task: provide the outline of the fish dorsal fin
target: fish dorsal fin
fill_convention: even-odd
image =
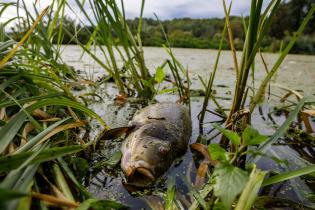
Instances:
[[[110,129],[104,132],[100,139],[105,140],[116,139],[124,135],[124,134],[128,135],[136,126],[137,125],[131,125],[129,126],[121,127]]]

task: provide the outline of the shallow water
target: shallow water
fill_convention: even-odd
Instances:
[[[276,86],[282,86],[299,91],[302,95],[309,96],[315,96],[315,56],[299,55],[289,55],[284,61],[273,80],[271,88],[272,93],[282,96],[283,90],[281,90]],[[176,58],[181,62],[183,66],[188,68],[189,76],[193,82],[192,89],[198,89],[202,88],[201,82],[199,81],[198,76],[199,75],[204,79],[208,79],[210,71],[212,72],[217,54],[217,50],[189,49],[174,48],[173,52]],[[81,60],[82,50],[77,46],[70,45],[63,48],[62,56],[65,61],[76,69],[86,73],[89,79],[95,80],[101,77],[105,74],[105,71],[98,65],[85,53]],[[223,85],[228,87],[218,91],[223,94],[233,89],[235,84],[235,72],[233,68],[233,61],[230,51],[222,51],[218,68],[217,75],[214,82],[215,85]],[[151,47],[144,47],[144,52],[146,64],[151,71],[163,63],[169,57],[163,48]],[[255,85],[256,89],[266,73],[263,63],[259,55],[257,56],[255,66],[256,70],[255,75]],[[264,53],[263,56],[267,64],[269,71],[278,58],[280,54]],[[102,60],[104,60],[100,50],[96,49],[95,51],[97,56]],[[239,60],[240,60],[241,53],[237,53]],[[121,60],[117,59],[117,63],[121,62]],[[253,82],[249,81],[250,85]]]
[[[187,187],[184,183],[184,179],[195,180],[196,166],[191,152],[189,149],[185,156],[180,159],[178,163],[173,165],[149,193],[142,193],[148,195],[137,195],[138,193],[129,193],[122,183],[122,172],[105,169],[91,176],[87,188],[94,196],[105,199],[116,199],[131,206],[132,209],[149,208],[143,198],[147,200],[156,200],[149,195],[156,195],[162,197],[165,190],[165,180],[169,177],[175,177],[177,189],[177,191],[184,195],[187,191]],[[279,70],[278,74],[272,82],[271,89],[272,93],[281,97],[286,93],[278,86],[284,86],[288,88],[297,90],[303,95],[315,98],[315,57],[311,56],[289,55]],[[140,108],[138,103],[128,102],[122,106],[115,104],[114,97],[117,93],[117,89],[110,82],[98,88],[96,92],[105,101],[95,102],[91,103],[89,107],[97,113],[112,127],[126,126],[136,110]],[[181,49],[174,49],[174,53],[176,57],[183,65],[189,69],[189,75],[192,81],[192,89],[201,89],[202,87],[198,79],[198,75],[205,79],[208,78],[209,72],[212,70],[217,52],[213,50]],[[79,47],[75,46],[66,46],[62,55],[64,60],[86,77],[94,81],[104,76],[105,72],[85,54],[80,60],[81,51]],[[232,91],[235,84],[235,76],[232,57],[229,51],[223,51],[217,74],[215,81],[216,96],[220,98],[230,98],[234,97]],[[287,185],[281,186],[281,189],[275,193],[276,196],[289,198],[298,202],[307,203],[305,195],[314,192],[299,179],[296,179],[290,182],[294,184],[293,190]],[[309,163],[303,161],[295,151],[286,146],[273,147],[270,151],[271,155],[278,154],[281,158],[289,159],[291,170]],[[167,56],[162,48],[144,47],[146,63],[150,69],[154,69],[163,63]],[[197,115],[200,111],[203,101],[202,97],[193,97],[191,100],[193,128],[193,133],[191,139],[191,143],[195,142],[199,133]],[[254,112],[252,124],[256,128],[262,133],[266,135],[271,135],[274,131],[274,124],[266,117],[267,121],[263,119],[257,110]],[[104,150],[100,150],[98,155],[94,159],[97,161],[105,158],[109,158],[114,151],[119,149],[120,142],[105,142]],[[265,169],[273,169],[277,171],[284,171],[285,167],[280,167],[272,161],[262,158],[258,163],[259,167]],[[256,88],[262,79],[265,73],[261,60],[257,59],[256,66],[257,72],[255,76]],[[267,105],[262,105],[263,115],[267,116],[272,109],[271,105],[279,105],[279,97],[271,96],[270,100]],[[270,69],[278,56],[277,54],[263,54]],[[158,102],[167,101],[176,101],[178,98],[174,95],[162,95],[157,97]],[[213,115],[207,115],[204,122],[219,120],[219,118]],[[218,100],[227,109],[231,104],[231,100]],[[279,124],[285,120],[284,116],[274,117],[275,121]],[[92,134],[95,135],[100,131],[96,128]],[[209,104],[209,109],[213,109],[213,104]],[[211,127],[206,127],[206,133]],[[101,56],[100,52],[96,53]]]

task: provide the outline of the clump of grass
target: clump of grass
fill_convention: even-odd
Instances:
[[[38,13],[35,4],[34,8],[38,16],[34,17],[27,9],[24,1],[19,1],[21,8],[14,4],[1,3],[1,12],[10,6],[16,6],[18,11],[22,9],[26,12],[27,19],[22,23],[25,30],[25,36],[16,44],[4,30],[3,37],[8,40],[0,44],[1,63],[0,68],[0,127],[0,166],[0,209],[26,209],[41,208],[46,209],[51,207],[74,208],[81,206],[87,209],[97,205],[106,208],[121,209],[126,207],[113,201],[101,200],[94,199],[79,182],[63,157],[73,158],[80,152],[85,150],[93,143],[87,138],[80,139],[78,132],[89,132],[89,126],[85,125],[88,117],[97,119],[102,126],[108,128],[105,122],[95,113],[80,103],[72,94],[67,82],[77,79],[76,75],[60,58],[60,45],[53,45],[52,40],[54,36],[62,37],[61,30],[55,30],[57,18],[64,15],[57,12],[57,17],[53,15],[52,8],[57,8],[60,12],[65,5],[65,1],[54,1],[52,6]],[[47,22],[43,21],[43,17],[49,20]]]
[[[89,23],[95,30],[91,35],[90,40],[87,45],[83,45],[77,41],[84,51],[92,57],[114,80],[121,95],[136,95],[143,98],[152,99],[154,95],[153,89],[155,82],[154,78],[149,71],[145,63],[141,39],[142,17],[144,6],[144,1],[142,1],[142,5],[137,34],[132,34],[126,22],[123,1],[121,1],[122,5],[122,13],[119,8],[115,0],[108,0],[104,1],[89,1],[82,5],[80,1],[76,1],[82,12],[89,21]],[[92,42],[102,53],[103,59],[98,58],[92,49]],[[89,6],[92,10],[93,18],[84,11],[85,6]],[[118,60],[122,60],[122,64],[119,64]],[[122,78],[127,78],[124,82]]]
[[[228,30],[228,36],[230,41],[231,51],[233,57],[236,76],[236,86],[235,84],[233,103],[231,109],[226,121],[226,127],[232,129],[235,123],[232,118],[237,112],[239,112],[247,108],[245,106],[248,94],[248,80],[251,69],[255,70],[254,63],[256,55],[260,50],[262,42],[267,33],[271,23],[272,19],[277,11],[281,0],[271,1],[263,12],[262,7],[263,1],[261,0],[251,2],[251,7],[248,24],[245,23],[246,32],[246,36],[240,64],[237,58],[234,43],[233,33],[231,27],[227,8],[224,0],[223,0],[223,4],[226,17],[226,23]],[[263,101],[266,88],[275,73],[276,73],[284,59],[288,54],[297,39],[301,34],[313,15],[314,11],[314,6],[311,9],[293,38],[284,51],[282,51],[278,59],[270,71],[267,68],[267,73],[264,80],[260,85],[257,92],[252,96],[249,107],[249,115],[253,112],[257,104]],[[222,138],[221,144],[227,144],[226,138]],[[253,76],[253,82],[255,79]]]
[[[246,25],[247,30],[242,57],[240,65],[238,64],[239,62],[236,56],[236,52],[234,46],[233,37],[233,33],[231,27],[229,27],[228,34],[234,62],[234,66],[236,73],[236,84],[234,94],[233,102],[230,113],[227,119],[227,125],[231,123],[232,115],[244,108],[244,106],[247,94],[246,87],[247,89],[247,82],[249,75],[250,69],[253,64],[254,60],[259,49],[262,41],[266,34],[267,34],[270,23],[281,1],[273,1],[269,3],[269,4],[261,16],[263,0],[257,1],[251,1],[251,6],[249,20],[247,27]],[[229,16],[228,17],[225,1],[223,1],[224,8],[226,16],[226,21],[227,25],[230,25]]]

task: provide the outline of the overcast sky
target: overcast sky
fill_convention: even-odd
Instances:
[[[224,15],[222,4],[222,0],[146,0],[145,2],[144,17],[153,17],[155,12],[161,20],[186,17],[197,18],[223,17]],[[125,9],[127,18],[133,18],[138,16],[140,11],[141,0],[124,0]],[[231,15],[248,15],[249,11],[250,4],[251,0],[234,0]],[[75,0],[68,0],[69,3],[73,8],[76,12],[77,10],[76,14],[68,10],[66,12],[67,15],[73,18],[83,18],[83,16],[75,5]],[[2,16],[0,17],[0,21],[16,16],[16,11],[13,7],[6,10]],[[38,0],[40,4],[36,6],[40,9],[39,10],[45,7],[50,4],[53,0]],[[36,1],[34,0],[25,0],[25,1],[29,7]],[[16,0],[0,0],[0,1],[5,2],[16,2]],[[264,0],[264,7],[270,1],[271,0]],[[86,0],[87,3],[89,0]],[[227,0],[228,3],[230,0]]]
[[[224,13],[222,4],[222,0],[146,0],[144,16],[149,17],[153,17],[153,13],[157,14],[159,18],[164,19],[180,18],[184,17],[199,18],[222,17],[224,16]],[[251,0],[234,0],[232,9],[231,14],[234,15],[247,15],[249,11],[250,5]],[[140,8],[140,0],[125,0],[125,6],[127,13],[129,17],[135,17],[139,14]],[[268,1],[265,0],[265,6]]]

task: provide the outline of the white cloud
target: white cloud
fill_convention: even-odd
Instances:
[[[146,0],[145,3],[144,17],[154,17],[153,13],[157,14],[159,18],[164,19],[168,19],[184,17],[201,18],[220,17],[224,17],[224,12],[222,4],[222,0]],[[248,15],[250,8],[250,0],[234,0],[231,15]],[[135,17],[139,15],[140,11],[141,0],[125,0],[125,5],[126,11],[130,18]],[[266,6],[269,1],[264,1],[264,6]],[[229,4],[230,0],[226,2]]]
[[[150,17],[154,18],[154,14],[155,12],[160,19],[167,19],[187,17],[196,18],[224,17],[222,2],[222,0],[146,0],[145,2],[144,17]],[[142,0],[124,0],[124,4],[127,18],[133,18],[138,17],[140,13],[140,9]],[[234,0],[231,15],[248,15],[250,8],[250,0]],[[68,8],[66,9],[65,14],[69,16],[74,19],[80,19],[86,23],[86,20],[83,15],[80,11],[74,0],[68,0],[68,4],[71,6],[72,10]],[[8,8],[0,18],[0,22],[7,20],[16,16],[16,8],[12,7]],[[44,8],[52,3],[52,0],[38,0],[36,7],[40,12]],[[33,7],[35,0],[24,0],[29,10],[34,12]],[[2,2],[18,2],[15,0],[5,0]],[[92,14],[91,10],[88,8],[86,8],[87,13]],[[266,6],[269,1],[264,1],[264,5]],[[120,4],[120,0],[116,1]],[[90,0],[85,0],[86,3]],[[227,0],[228,3],[232,0]],[[21,13],[22,16],[26,14]]]

